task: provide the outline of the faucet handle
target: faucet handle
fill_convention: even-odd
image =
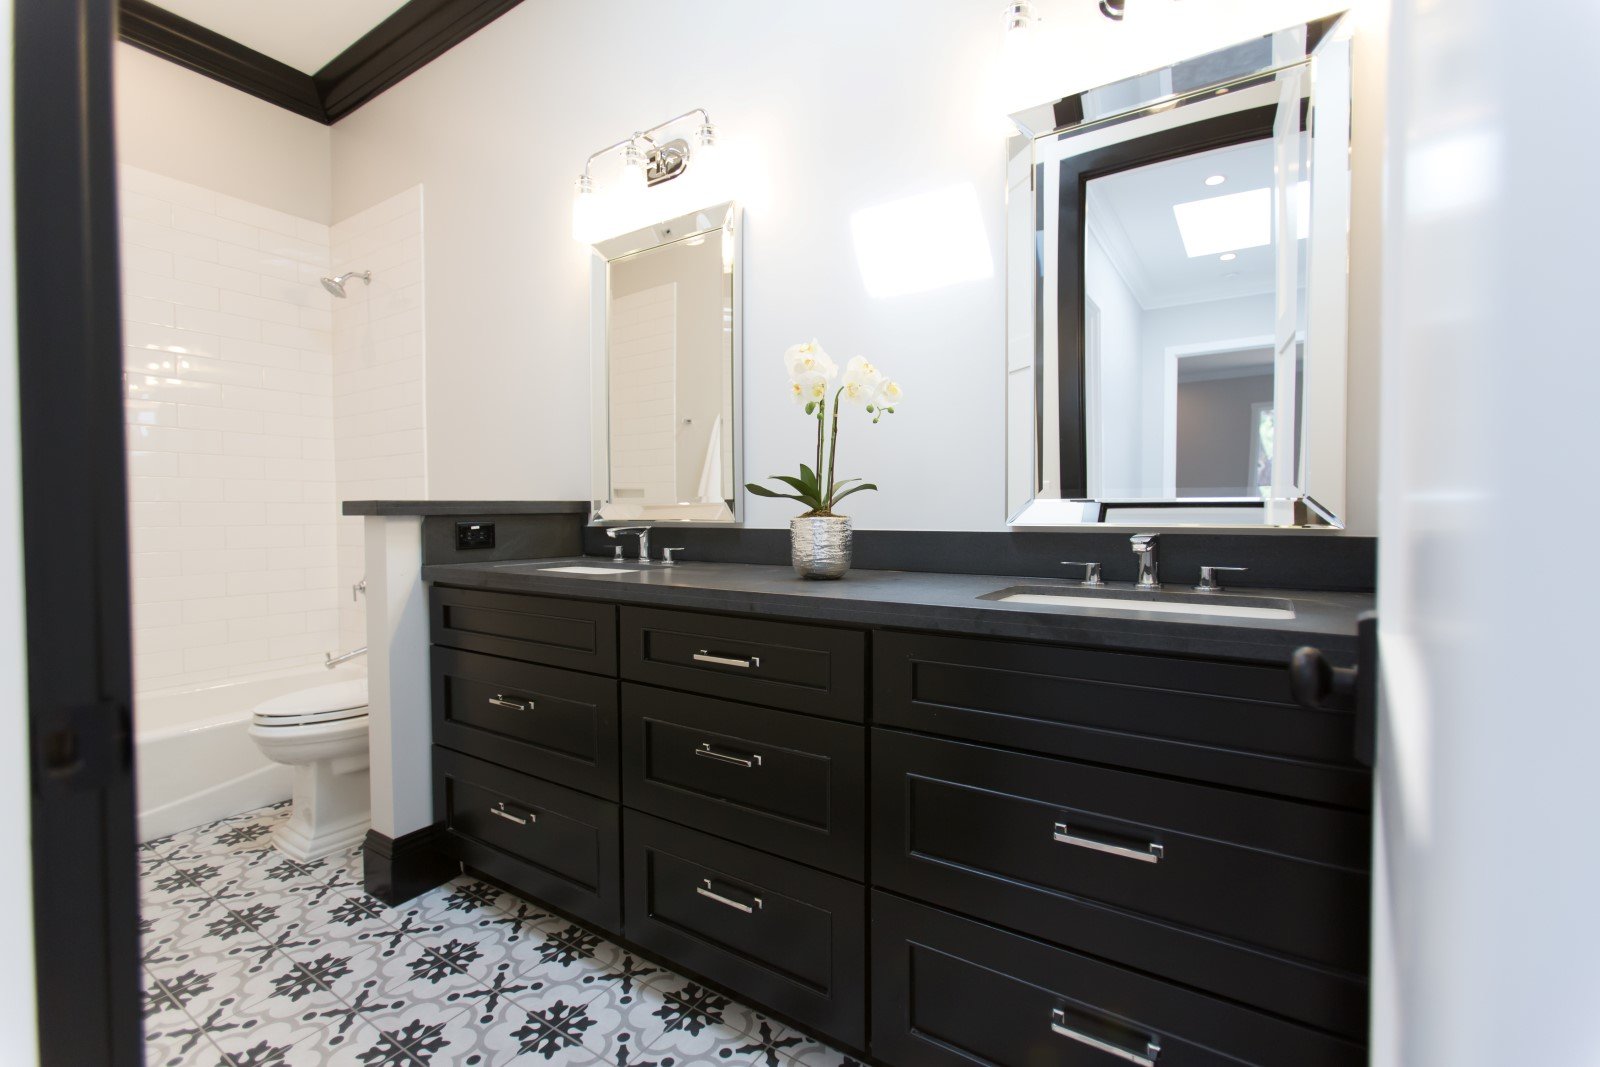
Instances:
[[[613,561],[618,563],[625,562],[624,547],[621,543],[614,546],[614,550]]]
[[[662,564],[666,566],[673,566],[677,562],[674,558],[673,553],[683,550],[683,546],[664,546],[662,549]]]
[[[1200,579],[1198,584],[1193,587],[1194,591],[1209,593],[1221,592],[1223,588],[1216,580],[1216,573],[1221,571],[1240,572],[1248,571],[1248,567],[1234,566],[1220,566],[1210,565],[1200,567]]]
[[[1140,533],[1130,536],[1130,543],[1134,552],[1141,553],[1152,550],[1158,542],[1160,535],[1156,533]]]
[[[1062,566],[1080,566],[1085,568],[1085,573],[1081,584],[1085,586],[1100,586],[1104,584],[1101,578],[1101,569],[1102,565],[1098,562],[1070,561],[1060,561]]]

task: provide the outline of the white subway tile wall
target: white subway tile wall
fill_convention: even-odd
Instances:
[[[121,177],[124,338],[136,685],[142,691],[197,685],[303,667],[334,645],[338,637],[330,299],[317,283],[329,264],[329,227],[125,165]]]
[[[334,423],[336,488],[340,499],[426,499],[425,364],[422,251],[423,191],[418,185],[332,226],[332,262],[337,273],[372,271],[370,286],[354,278],[347,286],[348,298],[333,301],[333,345],[332,412]],[[349,587],[364,577],[363,519],[356,517],[338,518],[338,580],[345,593],[340,603],[340,639],[345,648],[365,644],[364,605],[351,598]]]
[[[136,168],[122,166],[121,177],[123,298],[136,688],[143,692],[302,669],[328,651],[364,644],[364,604],[352,603],[349,586],[362,576],[361,520],[338,517],[343,498],[424,496],[421,189],[410,191],[331,228]],[[335,301],[317,282],[334,267],[350,269],[374,270],[372,288],[353,283],[346,301]]]

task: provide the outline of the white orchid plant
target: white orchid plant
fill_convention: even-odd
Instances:
[[[753,494],[764,497],[793,499],[807,506],[806,517],[829,517],[838,503],[853,493],[878,488],[858,478],[834,480],[840,404],[845,403],[863,407],[875,425],[887,414],[893,414],[904,396],[900,384],[884,377],[880,371],[863,357],[857,356],[846,365],[840,384],[838,367],[815,340],[789,347],[784,354],[791,398],[816,420],[816,466],[801,464],[799,477],[780,475],[771,476],[795,492],[781,492],[752,482],[745,486]]]

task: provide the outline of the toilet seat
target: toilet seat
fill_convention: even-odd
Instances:
[[[339,722],[367,718],[368,712],[364,706],[357,709],[324,711],[301,714],[273,714],[253,713],[252,725],[269,728],[279,728],[316,725],[323,723]]]
[[[265,728],[286,728],[347,721],[367,717],[368,687],[365,677],[313,687],[272,698],[257,705],[252,714],[253,725]]]

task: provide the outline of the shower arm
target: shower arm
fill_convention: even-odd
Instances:
[[[325,654],[325,667],[330,670],[341,664],[366,654],[368,650],[366,645],[335,656],[330,652]]]

